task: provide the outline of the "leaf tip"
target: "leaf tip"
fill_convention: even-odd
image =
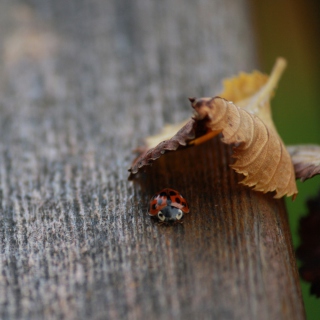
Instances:
[[[278,57],[276,60],[275,66],[282,67],[282,68],[286,68],[287,64],[287,60],[286,59],[282,57]]]

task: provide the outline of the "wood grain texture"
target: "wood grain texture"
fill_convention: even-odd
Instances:
[[[129,182],[127,169],[133,159],[131,151],[144,136],[156,133],[166,122],[178,122],[191,114],[187,96],[211,96],[220,90],[220,80],[241,70],[250,71],[255,65],[255,52],[248,8],[245,1],[119,0],[110,1],[94,0],[32,0],[24,1],[6,0],[0,2],[0,257],[0,319],[293,319],[304,319],[304,314],[284,204],[270,195],[262,195],[237,184],[239,178],[227,167],[231,152],[215,139],[199,147],[167,155],[158,161],[151,171],[142,177],[140,184]],[[189,200],[191,211],[182,223],[169,227],[161,226],[146,215],[148,197],[165,186],[176,188]]]

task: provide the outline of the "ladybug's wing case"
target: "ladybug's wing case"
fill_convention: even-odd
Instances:
[[[187,203],[185,199],[184,198],[180,199],[181,198],[176,198],[172,200],[171,199],[171,203],[170,205],[177,208],[181,210],[185,213],[188,213],[189,212],[189,208]]]
[[[148,215],[157,215],[158,212],[168,205],[167,200],[167,196],[163,196],[162,192],[158,193],[159,194],[154,195],[150,201],[148,213],[150,214]]]
[[[181,210],[185,213],[188,213],[189,211],[189,207],[186,200],[183,197],[180,193],[172,189],[166,189],[168,194],[170,197],[171,203],[170,205],[177,208]]]

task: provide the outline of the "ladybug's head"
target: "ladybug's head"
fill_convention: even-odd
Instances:
[[[157,215],[158,218],[162,221],[170,222],[174,222],[180,220],[183,216],[183,212],[181,209],[168,205],[160,210]]]

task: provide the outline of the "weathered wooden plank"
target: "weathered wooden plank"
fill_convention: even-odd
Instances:
[[[175,263],[179,266],[179,261],[187,261],[192,267],[187,271],[181,268],[177,274],[187,274],[181,282],[188,287],[184,291],[189,292],[203,303],[202,308],[208,305],[208,299],[212,296],[212,318],[233,319],[275,319],[304,318],[300,303],[296,305],[300,298],[299,290],[294,292],[291,288],[298,287],[298,277],[296,272],[295,257],[290,247],[291,239],[283,202],[273,199],[271,194],[265,195],[251,191],[237,183],[242,180],[228,168],[228,159],[232,151],[220,143],[219,139],[215,139],[205,145],[167,155],[155,164],[147,173],[141,187],[146,193],[157,185],[165,186],[169,185],[183,192],[186,198],[192,199],[190,215],[183,222],[183,240],[177,239],[172,234],[168,237],[178,252]],[[212,164],[219,169],[212,171]],[[161,229],[164,235],[169,232]]]
[[[300,319],[304,317],[287,220],[283,202],[273,200],[272,196],[255,193],[237,184],[239,178],[227,167],[231,151],[214,140],[196,149],[190,149],[163,157],[143,179],[140,186],[127,181],[127,169],[132,159],[131,149],[137,146],[142,137],[157,132],[165,122],[177,122],[191,114],[186,96],[207,96],[219,91],[220,78],[255,67],[255,52],[247,4],[241,1],[124,0],[105,1],[97,0],[31,0],[27,1],[1,1],[0,6],[0,191],[0,275],[0,318],[144,319]],[[180,190],[190,202],[191,212],[182,223],[169,227],[159,225],[145,214],[150,195],[166,185]]]

